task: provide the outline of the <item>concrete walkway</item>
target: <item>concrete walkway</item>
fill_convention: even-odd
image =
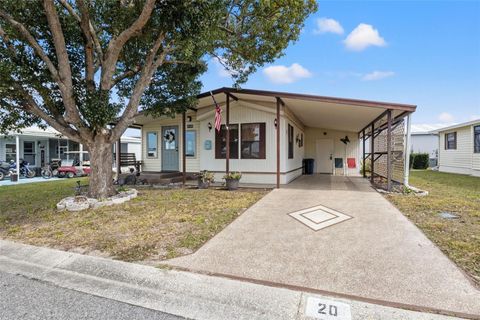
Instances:
[[[29,305],[36,306],[48,314],[49,319],[54,317],[56,310],[49,310],[48,302],[57,297],[57,304],[65,302],[65,292],[62,288],[85,293],[86,300],[102,298],[110,299],[103,304],[104,308],[110,308],[110,312],[105,312],[100,318],[107,318],[118,305],[113,300],[190,319],[201,320],[292,320],[325,319],[325,310],[336,315],[326,319],[351,320],[448,320],[459,319],[448,316],[405,310],[358,301],[338,298],[301,291],[275,287],[211,276],[158,268],[95,257],[9,242],[0,240],[0,279],[3,273],[20,276],[26,279],[39,280],[39,284],[48,285],[53,297],[40,297]],[[16,287],[19,291],[11,290],[13,295],[0,300],[0,319],[10,308],[20,308],[14,305],[28,292],[22,292],[22,287]],[[69,314],[78,303],[70,303],[67,307]],[[37,312],[31,318],[40,319],[42,313]],[[100,317],[88,317],[83,309],[82,319]],[[28,312],[22,314],[22,318],[30,318]],[[144,319],[148,314],[144,314],[134,318]],[[37,300],[44,301],[44,305],[39,305]],[[475,315],[467,317],[471,319],[476,319]]]
[[[382,196],[369,187],[368,182],[361,178],[350,178],[323,176],[303,176],[285,188],[274,190],[249,209],[219,234],[208,242],[194,254],[169,260],[167,264],[187,269],[259,280],[319,290],[380,301],[387,304],[399,304],[480,315],[480,291],[475,288],[458,268],[416,227]],[[353,218],[316,231],[288,214],[292,212],[321,205]],[[318,222],[328,213],[323,212],[309,215],[310,224]]]

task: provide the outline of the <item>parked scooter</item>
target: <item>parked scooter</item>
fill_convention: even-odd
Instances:
[[[4,178],[10,174],[10,164],[7,162],[0,162],[0,181],[4,179]]]
[[[20,176],[23,176],[27,178],[31,178],[35,177],[36,174],[35,171],[29,168],[29,163],[23,159],[20,159]],[[10,174],[16,174],[16,164],[14,160],[11,160],[10,165]]]

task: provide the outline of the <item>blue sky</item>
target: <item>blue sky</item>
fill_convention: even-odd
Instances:
[[[480,1],[370,1],[321,1],[317,12],[307,20],[299,41],[289,46],[284,56],[271,65],[257,71],[242,87],[374,100],[416,104],[418,108],[413,118],[413,124],[452,124],[480,118]],[[218,63],[211,61],[208,72],[201,77],[205,91],[224,86],[232,86],[232,81]]]

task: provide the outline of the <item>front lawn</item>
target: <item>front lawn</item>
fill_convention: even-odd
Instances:
[[[472,277],[476,283],[480,285],[480,178],[427,170],[423,171],[411,171],[410,185],[429,191],[429,195],[425,197],[419,197],[412,195],[387,195],[388,199],[392,202],[428,236],[445,253]],[[459,216],[458,219],[448,220],[440,217],[439,212],[449,212]]]
[[[157,189],[140,190],[137,198],[125,204],[80,212],[60,212],[55,209],[56,203],[62,198],[73,194],[75,180],[66,179],[61,181],[26,184],[14,186],[0,187],[0,238],[9,239],[39,246],[46,246],[84,253],[108,256],[127,261],[143,261],[153,263],[165,259],[192,252],[224,228],[246,209],[265,195],[266,191],[258,190],[244,190],[236,191],[184,189],[163,190]]]

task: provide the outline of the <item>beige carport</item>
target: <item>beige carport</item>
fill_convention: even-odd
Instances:
[[[337,130],[353,131],[357,133],[362,142],[362,157],[363,163],[370,163],[370,168],[363,167],[363,176],[370,178],[372,183],[384,180],[386,189],[391,190],[393,181],[402,184],[408,184],[409,138],[410,116],[416,109],[415,105],[341,98],[302,94],[246,89],[227,88],[225,87],[200,94],[198,103],[195,109],[213,107],[212,95],[218,103],[226,106],[226,112],[227,140],[229,140],[229,133],[228,129],[230,110],[230,104],[232,100],[255,104],[276,104],[276,174],[277,188],[280,188],[280,147],[280,116],[281,112],[292,116],[306,126]],[[227,145],[225,172],[229,172],[229,145]],[[407,129],[405,133],[405,118],[408,122]],[[366,153],[367,144],[371,149]]]

